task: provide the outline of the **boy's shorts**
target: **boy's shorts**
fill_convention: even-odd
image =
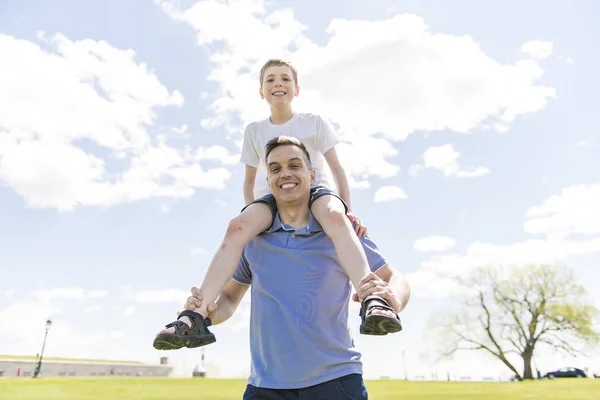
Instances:
[[[347,214],[348,209],[347,205],[341,197],[335,192],[328,188],[324,186],[316,186],[311,188],[310,192],[309,209],[311,208],[314,201],[318,198],[326,195],[330,195],[336,197],[341,201],[344,207]],[[270,193],[262,197],[253,201],[245,206],[241,211],[242,212],[248,207],[252,204],[257,203],[265,203],[270,209],[272,214],[273,220],[278,212],[277,208],[276,201],[272,193]]]

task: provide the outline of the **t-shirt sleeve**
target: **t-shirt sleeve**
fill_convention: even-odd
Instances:
[[[326,120],[321,116],[317,116],[316,126],[317,130],[317,146],[320,153],[324,154],[332,148],[339,144],[340,140],[334,131],[330,122]]]
[[[260,157],[257,151],[253,133],[252,125],[247,125],[244,136],[241,155],[240,162],[250,166],[256,168],[260,165]]]
[[[367,260],[371,272],[375,272],[382,267],[388,264],[388,260],[382,255],[380,251],[376,245],[368,236],[363,236],[365,237],[358,238],[364,250]]]
[[[251,284],[252,278],[252,273],[250,269],[249,264],[243,252],[238,265],[238,266],[232,278],[236,281],[242,284],[247,284],[247,285]]]

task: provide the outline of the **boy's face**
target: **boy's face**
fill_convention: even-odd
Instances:
[[[272,150],[267,159],[267,180],[272,193],[276,200],[283,203],[292,203],[307,200],[310,195],[310,187],[315,179],[315,171],[309,168],[303,152],[300,148],[290,145],[282,145]]]
[[[299,88],[293,78],[292,72],[289,66],[284,65],[282,66],[273,66],[266,69],[264,75],[260,91],[261,98],[265,99],[270,106],[279,106],[286,105],[292,102],[299,92]]]

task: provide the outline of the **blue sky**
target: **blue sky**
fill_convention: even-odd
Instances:
[[[66,1],[0,1],[0,270],[0,354],[37,354],[42,343],[44,320],[53,318],[46,355],[130,359],[155,362],[164,354],[150,347],[155,332],[176,315],[189,287],[199,284],[228,222],[242,206],[243,167],[237,162],[244,124],[268,115],[268,108],[258,97],[257,72],[268,57],[288,57],[299,67],[301,92],[295,110],[322,113],[334,123],[344,143],[338,148],[351,180],[354,211],[368,224],[370,235],[395,267],[408,276],[415,294],[403,317],[405,332],[385,338],[356,337],[357,346],[363,351],[366,377],[402,376],[401,358],[404,351],[412,377],[450,370],[462,375],[498,375],[506,373],[500,364],[484,356],[466,354],[435,364],[435,337],[427,327],[432,315],[452,305],[458,289],[446,279],[482,264],[557,263],[570,266],[599,307],[600,215],[600,160],[594,94],[600,87],[598,53],[593,51],[598,38],[599,5],[592,1],[509,1],[493,4],[471,1],[389,1],[366,2],[216,1],[128,1],[80,2]],[[206,348],[206,358],[218,376],[246,376],[249,358],[247,341],[248,297],[231,321],[214,328],[219,342]],[[571,363],[600,370],[598,354],[572,361],[546,350],[537,356],[543,371]],[[179,372],[187,370],[199,361],[198,350],[168,353]],[[358,317],[354,314],[350,323],[358,328]]]

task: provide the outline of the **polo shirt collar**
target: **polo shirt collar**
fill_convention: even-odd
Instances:
[[[314,217],[312,213],[309,210],[309,224],[295,231],[296,234],[305,234],[319,232],[323,231],[322,227],[319,223]],[[294,228],[288,225],[284,225],[281,220],[278,212],[275,216],[272,226],[268,230],[269,233],[275,232],[279,230],[294,231]]]

